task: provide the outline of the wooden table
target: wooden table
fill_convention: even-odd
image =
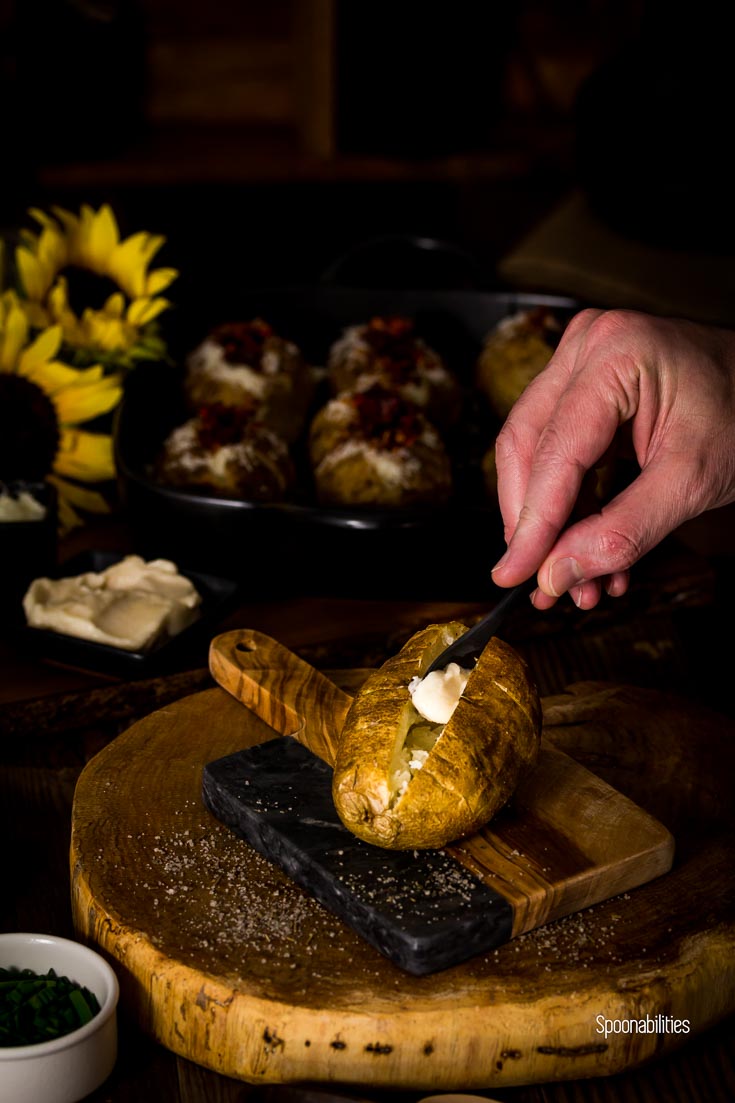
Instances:
[[[69,896],[68,852],[71,804],[76,780],[89,758],[137,719],[174,700],[212,685],[201,648],[180,657],[175,668],[135,682],[47,664],[19,648],[16,637],[6,631],[0,639],[0,823],[5,841],[6,891],[0,897],[0,930],[35,930],[73,937]],[[732,612],[731,558],[702,556],[673,540],[639,566],[630,595],[586,615],[566,606],[544,615],[521,610],[507,636],[527,653],[543,694],[553,693],[578,680],[601,679],[675,690],[733,716],[730,663],[732,648],[718,648],[713,631]],[[374,665],[398,646],[416,628],[432,620],[477,616],[484,608],[466,601],[364,601],[359,598],[304,594],[273,601],[245,600],[225,617],[220,628],[253,627],[272,635],[322,669]],[[691,1040],[666,1059],[607,1079],[571,1081],[475,1093],[515,1103],[605,1103],[629,1099],[673,1103],[730,1103],[735,1096],[735,1021],[728,1020]],[[217,1075],[181,1059],[147,1039],[120,1010],[120,1055],[112,1078],[90,1098],[97,1103],[155,1098],[188,1103],[246,1100],[265,1095],[269,1100],[299,1103],[292,1086],[261,1088]],[[84,545],[126,548],[126,532],[120,525],[78,535],[62,551],[62,558]],[[429,1093],[357,1091],[324,1084],[299,1087],[343,1097],[412,1102]]]

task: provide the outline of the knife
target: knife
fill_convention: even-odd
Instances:
[[[441,652],[428,668],[423,677],[437,670],[444,669],[448,664],[453,662],[466,669],[472,669],[475,662],[510,610],[516,606],[522,598],[529,596],[537,587],[536,575],[520,584],[507,590],[494,608],[465,633]]]

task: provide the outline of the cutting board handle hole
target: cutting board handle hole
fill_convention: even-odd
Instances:
[[[238,642],[235,647],[235,650],[241,652],[252,652],[257,650],[257,645],[253,642]]]

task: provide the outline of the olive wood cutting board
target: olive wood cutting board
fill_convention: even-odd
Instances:
[[[203,800],[211,812],[282,869],[399,966],[416,975],[434,973],[501,944],[512,937],[637,886],[670,870],[675,843],[669,831],[649,814],[566,755],[544,742],[533,774],[518,787],[510,804],[481,831],[441,850],[400,851],[377,847],[359,840],[341,824],[331,797],[331,778],[337,743],[353,698],[273,638],[254,631],[234,631],[217,636],[210,645],[210,670],[218,683],[284,737],[207,764],[203,778]]]
[[[735,1010],[735,852],[731,780],[735,759],[733,723],[686,700],[632,687],[582,683],[543,701],[545,736],[662,820],[678,839],[673,869],[636,889],[554,921],[434,975],[414,976],[398,967],[207,811],[200,796],[204,765],[274,738],[275,730],[219,686],[194,693],[145,716],[99,752],[82,770],[74,795],[70,860],[72,914],[76,933],[110,959],[120,980],[122,1006],[153,1039],[190,1061],[250,1083],[314,1082],[420,1090],[486,1089],[612,1074],[672,1050]],[[598,1022],[658,1015],[687,1022],[687,1029],[601,1034]],[[367,671],[333,671],[333,680],[354,693]]]

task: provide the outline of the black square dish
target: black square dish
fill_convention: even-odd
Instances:
[[[206,665],[209,639],[217,633],[217,625],[234,603],[239,587],[233,580],[183,568],[179,572],[194,584],[202,598],[201,615],[181,632],[144,651],[132,651],[67,635],[50,630],[26,626],[22,629],[23,641],[41,657],[75,667],[127,677],[145,677],[176,665],[177,661],[201,651],[201,664]],[[53,572],[53,578],[70,577],[84,573],[102,571],[123,558],[122,553],[93,550],[70,559]]]

